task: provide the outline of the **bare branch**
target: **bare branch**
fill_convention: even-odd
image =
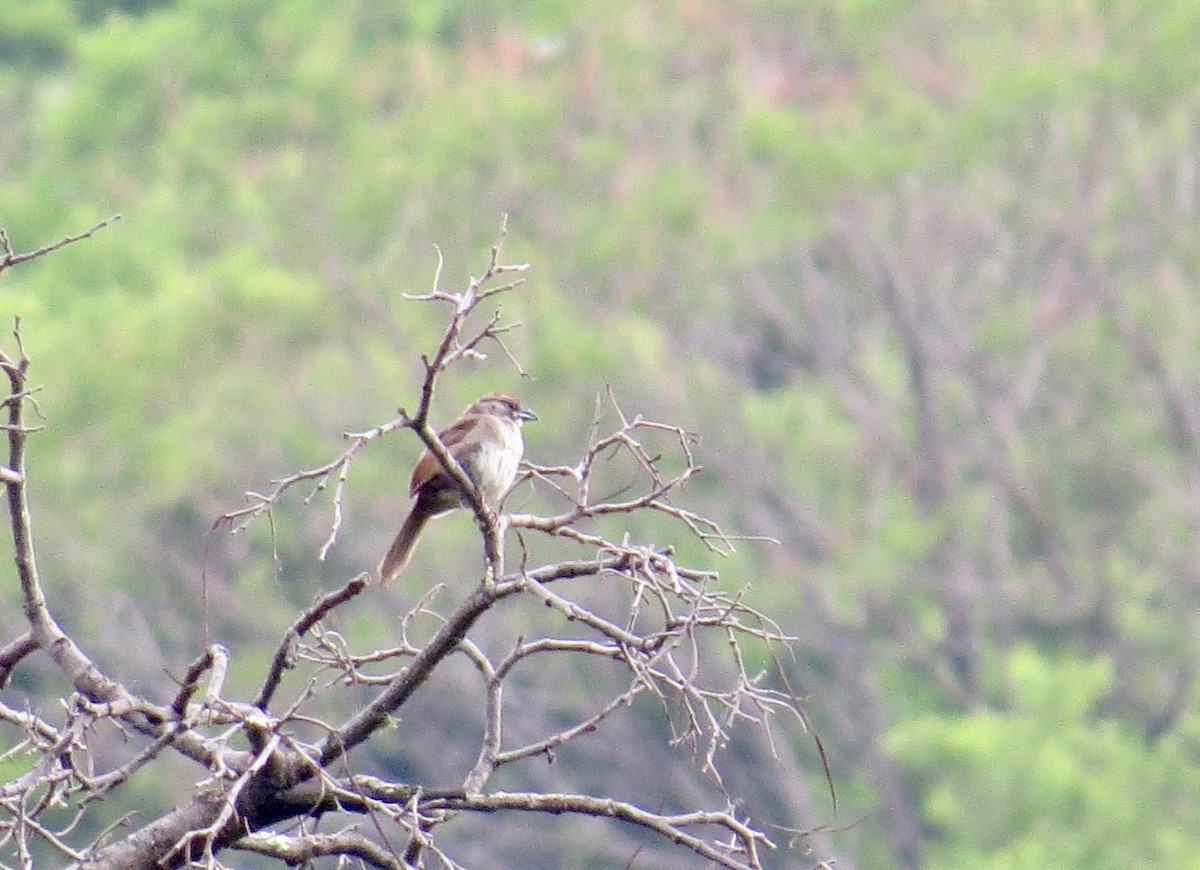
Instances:
[[[714,521],[672,504],[668,496],[684,487],[688,480],[702,469],[695,462],[690,445],[693,437],[679,427],[644,419],[640,416],[628,418],[609,389],[609,403],[616,412],[621,424],[617,430],[602,438],[597,438],[594,424],[583,458],[574,466],[540,466],[526,462],[525,467],[530,476],[548,483],[560,496],[572,503],[571,507],[562,513],[550,516],[514,515],[509,518],[511,527],[532,529],[559,536],[572,538],[598,546],[618,547],[599,538],[589,538],[575,526],[583,520],[616,514],[629,513],[648,508],[677,519],[710,550],[720,555],[733,554],[735,540],[773,541],[773,539],[754,536],[730,536]],[[617,448],[630,455],[646,475],[647,489],[638,496],[620,501],[607,500],[593,501],[590,496],[591,477],[596,464],[612,448]],[[665,478],[658,470],[659,458],[650,455],[639,440],[638,432],[662,432],[672,436],[684,466],[675,474]],[[574,482],[574,493],[569,492],[553,479],[567,478]]]
[[[326,856],[344,856],[357,858],[369,865],[384,870],[407,870],[413,866],[397,858],[358,832],[349,830],[333,834],[307,834],[292,836],[281,834],[266,834],[252,833],[233,843],[232,848],[277,858],[292,866],[298,866]]]
[[[565,729],[537,742],[512,750],[496,753],[492,763],[497,767],[540,755],[551,756],[556,748],[582,735],[596,731],[602,722],[618,710],[629,706],[638,695],[647,690],[646,685],[640,680],[636,680],[627,691],[615,697],[599,711],[570,728]]]
[[[101,229],[120,220],[122,216],[118,213],[102,220],[87,230],[76,235],[69,235],[56,242],[43,246],[30,252],[18,253],[14,251],[10,240],[6,232],[0,228],[0,272],[11,266],[19,264],[43,256],[73,243],[90,237]]]
[[[763,835],[753,830],[726,812],[699,812],[674,815],[662,815],[643,810],[631,804],[611,799],[595,798],[587,795],[495,792],[487,795],[477,795],[427,800],[424,805],[429,809],[437,808],[492,812],[501,810],[561,814],[568,813],[615,818],[650,830],[686,847],[722,867],[738,870],[762,867],[758,855],[759,845],[774,849],[774,844]],[[687,828],[713,826],[724,829],[735,837],[737,847],[730,850],[719,849],[701,837],[686,833]]]
[[[11,675],[12,669],[26,656],[38,648],[38,644],[31,631],[26,631],[0,649],[0,689],[6,685]]]
[[[319,758],[322,766],[327,766],[367,738],[386,723],[389,715],[401,706],[416,689],[426,681],[438,663],[453,651],[479,617],[502,597],[516,590],[511,586],[505,591],[490,585],[481,585],[474,590],[416,657],[402,675],[389,684],[387,688],[360,712],[322,741]]]
[[[187,831],[172,847],[167,853],[167,857],[177,854],[187,855],[192,853],[194,842],[199,841],[206,853],[212,854],[217,846],[217,841],[237,811],[238,798],[254,777],[271,759],[281,741],[280,735],[274,734],[257,754],[251,764],[241,773],[225,795],[223,803],[215,819],[208,825]]]
[[[352,579],[341,588],[318,598],[311,607],[296,619],[277,648],[259,694],[252,704],[261,710],[266,711],[292,656],[295,644],[319,620],[339,605],[359,594],[367,586],[368,576],[364,573]]]
[[[507,230],[507,218],[505,214],[497,242],[492,246],[489,264],[482,276],[471,280],[466,290],[457,294],[443,292],[439,286],[444,261],[440,248],[434,247],[439,257],[432,291],[427,295],[403,297],[415,301],[442,301],[454,304],[450,320],[437,350],[432,358],[423,357],[425,372],[418,411],[411,415],[400,409],[398,418],[362,433],[346,433],[352,443],[339,457],[324,465],[272,481],[273,487],[269,493],[246,491],[247,506],[224,513],[213,524],[213,529],[224,528],[234,533],[242,531],[257,518],[265,515],[272,524],[272,537],[274,541],[273,510],[285,493],[301,481],[318,481],[306,503],[325,489],[336,473],[336,482],[332,502],[333,516],[329,535],[318,553],[323,561],[335,544],[343,522],[343,496],[352,462],[366,444],[398,429],[411,428],[461,488],[474,510],[485,540],[485,551],[492,578],[503,574],[501,531],[493,514],[483,502],[463,471],[449,455],[427,421],[437,376],[454,362],[469,357],[481,358],[478,346],[489,339],[496,341],[512,359],[500,336],[518,324],[500,325],[498,311],[485,326],[464,343],[458,339],[468,319],[482,301],[500,293],[511,291],[522,283],[520,279],[495,287],[489,285],[497,275],[528,271],[528,264],[508,265],[499,263],[499,255]]]
[[[307,501],[326,488],[330,479],[336,471],[339,475],[335,495],[335,517],[331,533],[321,551],[324,557],[335,540],[341,523],[340,503],[342,491],[350,464],[365,445],[385,435],[408,426],[409,422],[405,415],[389,422],[360,433],[345,433],[344,437],[351,440],[351,445],[338,457],[322,466],[273,480],[274,487],[268,495],[247,490],[245,496],[251,503],[245,507],[224,513],[214,522],[213,529],[225,527],[234,533],[242,531],[256,518],[264,514],[269,515],[285,492],[300,482],[317,480],[316,488]]]
[[[605,403],[617,426],[603,435],[599,410],[575,465],[524,465],[525,478],[550,495],[555,513],[496,516],[429,424],[430,407],[442,372],[462,359],[481,359],[489,339],[524,373],[502,339],[516,324],[502,324],[500,312],[474,321],[479,304],[519,286],[528,264],[505,265],[500,258],[507,225],[503,225],[484,272],[458,294],[441,290],[442,254],[426,302],[449,303],[446,330],[424,366],[417,409],[364,432],[345,433],[345,450],[322,466],[282,477],[213,524],[237,532],[265,516],[275,544],[274,509],[302,481],[313,487],[308,502],[333,484],[332,522],[318,557],[326,558],[343,528],[350,467],[365,446],[399,429],[411,428],[471,503],[483,539],[484,580],[451,604],[444,603],[456,584],[432,582],[398,618],[388,648],[355,649],[356,637],[323,624],[325,618],[360,595],[370,579],[362,573],[299,612],[275,647],[253,701],[225,696],[232,654],[219,643],[208,647],[167,690],[168,705],[153,704],[103,673],[53,619],[37,573],[26,489],[23,446],[36,429],[23,420],[35,392],[27,386],[28,357],[0,355],[9,386],[2,429],[10,447],[0,478],[7,494],[27,631],[0,647],[0,683],[36,649],[48,654],[76,691],[57,718],[0,707],[0,723],[19,737],[8,757],[28,752],[35,768],[0,787],[0,841],[12,842],[19,863],[46,845],[87,870],[197,866],[220,869],[219,853],[232,847],[296,865],[326,857],[391,870],[423,866],[460,867],[445,850],[443,827],[465,813],[532,812],[602,817],[638,826],[721,867],[759,870],[761,851],[775,846],[742,812],[724,782],[725,750],[739,727],[758,727],[774,752],[773,722],[807,723],[794,693],[776,690],[749,663],[790,640],[771,619],[747,604],[744,593],[718,589],[715,571],[677,563],[674,548],[641,543],[619,527],[621,516],[657,513],[719,555],[747,537],[727,534],[716,522],[681,505],[681,491],[701,468],[693,454],[694,435],[681,428],[625,412],[610,388]],[[690,811],[659,813],[599,794],[487,792],[498,768],[554,757],[562,748],[593,732],[601,739],[641,718],[621,714],[644,695],[674,744],[687,748],[704,796],[683,803]],[[349,754],[402,715],[419,712],[408,705],[446,659],[457,652],[469,659],[482,678],[482,738],[469,771],[432,769],[434,782],[463,782],[462,788],[434,788],[418,782],[392,782],[351,770]],[[82,849],[70,834],[90,806],[152,766],[168,748],[196,763],[195,794],[188,802],[109,844],[109,831]],[[505,694],[524,691],[526,680],[553,681],[558,668],[600,671],[607,690],[584,709],[516,723],[505,719],[529,711],[505,707]],[[540,636],[520,637],[498,651],[481,623],[497,617],[501,601],[556,626]],[[536,532],[576,544],[585,557],[538,563]],[[312,821],[333,812],[362,814],[372,828],[315,834]],[[102,727],[134,741],[122,756],[93,753],[91,735]],[[510,525],[522,531],[520,567],[505,572],[503,537]],[[272,712],[287,671],[300,665],[305,673],[282,712]],[[398,829],[406,839],[393,849],[388,838]],[[339,723],[329,710],[356,710]]]

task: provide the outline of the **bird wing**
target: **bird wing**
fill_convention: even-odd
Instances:
[[[442,465],[432,452],[426,450],[414,467],[410,481],[410,496],[415,496],[422,487],[437,475],[443,471]],[[438,433],[438,438],[447,449],[453,453],[454,446],[461,442],[467,434],[475,425],[477,421],[474,417],[463,417],[444,430]]]

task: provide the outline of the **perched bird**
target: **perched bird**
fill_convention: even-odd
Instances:
[[[503,393],[493,393],[473,402],[454,423],[437,436],[479,491],[485,504],[494,510],[513,485],[523,453],[522,423],[538,419],[532,411],[522,407],[517,399]],[[469,506],[469,501],[433,454],[427,450],[414,467],[410,482],[410,496],[416,496],[416,502],[377,570],[380,582],[386,586],[408,565],[418,538],[429,520],[455,509]]]

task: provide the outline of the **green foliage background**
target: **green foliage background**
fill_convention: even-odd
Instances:
[[[595,396],[608,383],[630,408],[697,429],[708,475],[688,493],[727,528],[779,537],[781,547],[746,546],[720,569],[800,638],[793,677],[831,750],[842,806],[821,804],[821,774],[807,742],[793,748],[815,815],[784,825],[859,824],[817,842],[817,856],[781,855],[779,867],[836,854],[839,868],[1200,868],[1200,714],[1193,683],[1197,664],[1200,298],[1197,294],[1200,125],[1200,5],[1186,0],[987,4],[894,1],[414,2],[0,0],[0,223],[25,251],[120,211],[125,219],[91,239],[0,277],[4,312],[21,315],[47,421],[30,458],[40,557],[59,614],[117,674],[151,684],[195,655],[207,607],[213,633],[235,645],[235,678],[253,685],[256,659],[313,593],[372,563],[400,515],[413,443],[383,442],[354,465],[344,537],[327,564],[313,558],[327,531],[326,505],[289,503],[278,517],[278,563],[264,527],[236,540],[207,534],[211,520],[272,477],[329,460],[343,433],[387,420],[397,404],[414,403],[420,354],[438,337],[437,313],[399,297],[428,288],[441,246],[448,289],[479,273],[503,212],[511,213],[508,259],[534,263],[529,286],[504,302],[505,317],[525,322],[511,348],[535,379],[523,384],[499,358],[452,376],[438,412],[443,420],[485,388],[518,390],[548,423],[530,430],[529,454],[549,463],[571,459],[585,439]],[[425,575],[453,558],[472,530],[452,523],[417,557]],[[388,601],[340,628],[367,644],[387,638]],[[171,802],[162,783],[142,785],[145,804]],[[36,692],[36,675],[8,691]]]

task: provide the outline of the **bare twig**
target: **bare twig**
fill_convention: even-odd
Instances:
[[[230,511],[220,516],[213,524],[213,529],[225,528],[234,533],[241,532],[256,518],[265,514],[269,516],[282,496],[296,484],[305,481],[317,480],[317,484],[309,500],[318,493],[324,491],[334,473],[338,473],[334,499],[335,513],[330,535],[321,551],[323,559],[336,539],[341,523],[341,498],[349,467],[358,453],[370,442],[409,425],[407,418],[402,416],[389,422],[360,433],[346,433],[342,436],[352,441],[350,445],[339,457],[321,466],[273,480],[274,486],[270,493],[264,494],[248,490],[244,495],[250,503],[245,507]]]
[[[19,264],[43,256],[73,243],[90,237],[101,229],[120,220],[122,215],[115,214],[102,220],[84,232],[74,235],[69,235],[56,242],[45,245],[32,251],[20,253],[14,251],[10,240],[6,232],[0,228],[0,272],[11,266]]]

